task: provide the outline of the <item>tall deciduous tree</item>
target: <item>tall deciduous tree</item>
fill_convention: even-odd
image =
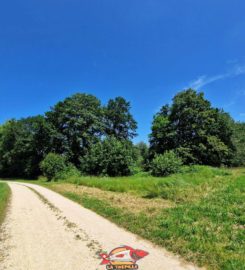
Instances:
[[[159,113],[154,116],[152,127],[152,132],[150,135],[150,148],[152,155],[155,153],[161,153],[173,149],[181,156],[185,163],[196,163],[213,165],[217,166],[223,164],[230,164],[234,150],[234,146],[232,142],[232,127],[233,121],[229,115],[221,110],[212,107],[209,101],[205,99],[203,93],[198,93],[191,89],[178,93],[173,99],[173,104],[170,106],[163,106]]]
[[[56,104],[46,115],[47,120],[51,125],[53,129],[53,145],[55,153],[61,153],[66,155],[69,161],[79,166],[79,159],[86,153],[90,146],[98,140],[103,132],[103,111],[99,100],[93,95],[79,93],[67,98],[63,101]]]
[[[81,168],[83,172],[88,174],[95,175],[123,176],[131,174],[131,170],[134,163],[134,149],[133,145],[130,141],[126,140],[119,140],[114,137],[108,137],[103,140],[93,145],[87,155],[84,156],[81,160]]]
[[[38,116],[34,117],[31,117],[19,120],[20,121],[12,120],[8,121],[1,127],[0,136],[0,175],[4,176],[13,177],[33,177],[37,176],[40,172],[39,167],[39,163],[43,158],[49,151],[51,147],[50,128],[47,124],[43,116]]]
[[[125,100],[125,99],[121,97],[117,97],[114,99],[110,99],[107,105],[104,110],[105,114],[105,130],[107,135],[112,136],[120,140],[122,139],[125,140],[129,140],[138,134],[136,134],[137,124],[132,115],[130,112],[130,103]]]

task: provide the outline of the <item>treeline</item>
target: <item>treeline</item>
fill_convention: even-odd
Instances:
[[[178,170],[182,164],[205,164],[215,166],[240,166],[245,164],[244,150],[244,123],[235,123],[227,113],[211,106],[210,102],[205,99],[203,94],[190,89],[179,93],[174,97],[171,105],[166,105],[153,117],[152,131],[149,137],[149,146],[143,142],[135,146],[131,140],[136,136],[137,124],[130,111],[130,103],[121,97],[109,100],[106,105],[102,105],[100,101],[93,95],[78,93],[58,103],[43,115],[36,116],[17,120],[13,119],[0,126],[0,177],[22,177],[33,178],[43,173],[50,179],[61,171],[84,174],[91,175],[128,175],[141,170],[151,171],[155,175],[164,175]]]

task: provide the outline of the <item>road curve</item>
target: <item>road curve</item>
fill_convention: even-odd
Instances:
[[[93,212],[46,188],[31,184],[8,182],[12,192],[12,197],[7,216],[3,228],[3,234],[0,238],[1,243],[0,247],[0,251],[3,255],[3,259],[0,263],[0,270],[106,270],[105,265],[100,265],[101,260],[98,255],[103,251],[109,251],[121,245],[127,245],[131,247],[148,251],[149,255],[138,262],[139,269],[146,270],[156,269],[157,270],[194,270],[199,268],[189,264],[184,263],[180,258],[172,255],[162,248],[157,247],[133,234],[128,232]]]

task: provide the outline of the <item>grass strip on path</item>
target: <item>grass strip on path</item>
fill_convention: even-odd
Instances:
[[[8,202],[10,195],[10,190],[9,186],[5,183],[0,183],[0,225],[1,225],[4,219],[6,213],[6,209],[8,204]]]

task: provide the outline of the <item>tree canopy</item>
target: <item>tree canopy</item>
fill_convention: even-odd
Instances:
[[[118,97],[109,100],[107,104],[103,105],[98,98],[90,94],[80,93],[75,94],[57,103],[43,116],[37,116],[25,118],[18,120],[13,119],[0,126],[0,177],[26,177],[30,178],[37,177],[40,173],[40,162],[46,159],[49,169],[60,161],[59,154],[66,162],[65,175],[69,175],[69,170],[73,170],[77,174],[101,174],[113,176],[120,175],[125,175],[142,170],[152,170],[153,165],[162,172],[168,171],[170,166],[175,166],[175,156],[185,164],[205,164],[214,166],[227,165],[239,166],[245,164],[244,146],[245,130],[245,123],[235,123],[228,113],[213,107],[209,101],[205,99],[204,94],[190,89],[179,93],[174,97],[171,105],[164,105],[153,119],[149,146],[143,142],[133,146],[132,140],[136,135],[137,123],[131,113],[131,104],[122,97]]]
[[[77,165],[79,165],[80,156],[86,154],[91,144],[97,142],[104,131],[103,122],[103,110],[100,101],[95,97],[91,95],[79,93],[67,98],[63,101],[56,104],[50,111],[46,113],[46,117],[47,121],[51,126],[53,130],[53,151],[57,153],[64,154],[67,156],[68,160]]]
[[[131,167],[134,163],[133,156],[134,158],[134,149],[132,143],[127,140],[119,140],[112,136],[111,136],[93,145],[87,155],[81,158],[81,167],[82,171],[88,174],[95,175],[105,175],[114,176],[127,175],[131,174]]]
[[[159,112],[154,117],[152,125],[152,131],[150,135],[150,149],[152,156],[156,153],[161,154],[168,150],[175,150],[182,158],[186,164],[197,163],[218,166],[222,164],[227,165],[231,164],[232,157],[234,150],[234,146],[232,140],[232,129],[233,121],[229,115],[221,110],[212,107],[209,101],[205,99],[203,93],[198,93],[191,89],[179,93],[173,98],[173,102],[171,106],[167,105],[163,106]]]
[[[125,100],[125,99],[121,97],[118,97],[114,99],[110,99],[106,107],[105,108],[105,130],[107,135],[112,136],[113,136],[118,139],[128,140],[131,139],[137,135],[136,133],[137,125],[137,124],[132,115],[130,112],[131,106],[130,108],[130,103]]]
[[[50,150],[51,146],[50,133],[50,128],[45,120],[43,116],[37,116],[35,117],[31,117],[17,121],[15,120],[11,120],[2,125],[0,131],[0,175],[5,176],[28,177],[34,177],[40,173],[39,167],[39,163],[43,158]]]
[[[110,139],[114,146],[118,146],[115,140],[123,140],[122,145],[127,145],[133,147],[129,142],[135,135],[137,124],[130,112],[130,103],[120,97],[110,100],[106,106],[102,105],[99,99],[92,95],[82,93],[78,93],[71,96],[53,106],[44,116],[29,117],[24,119],[16,120],[10,120],[0,127],[0,175],[8,177],[34,177],[40,175],[40,163],[45,157],[50,152],[62,155],[70,162],[80,169],[80,163],[83,157],[90,155],[97,144],[104,141],[103,145],[107,146],[105,138],[113,136],[114,140]],[[118,174],[126,173],[126,169],[122,173],[122,167],[118,166]]]

